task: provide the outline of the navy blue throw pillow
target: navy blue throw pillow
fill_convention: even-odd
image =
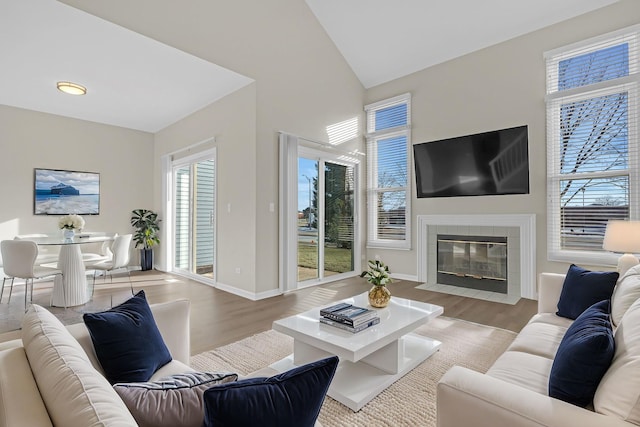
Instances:
[[[615,350],[615,343],[609,316],[610,300],[604,300],[593,305],[582,313],[567,330],[561,342],[553,362],[549,380],[549,396],[559,399],[578,406],[584,407],[591,403],[599,383],[611,364]]]
[[[338,357],[332,356],[288,371],[269,378],[251,378],[215,386],[204,392],[205,417],[203,427],[223,427],[227,426],[238,427],[313,427],[338,364]]]
[[[147,382],[158,369],[171,361],[172,357],[164,342],[158,329],[143,291],[139,291],[136,295],[123,303],[104,312],[98,313],[84,313],[83,319],[88,329],[99,361],[110,383],[129,382]]]
[[[606,272],[590,271],[572,264],[567,272],[557,307],[558,308],[557,315],[571,319],[575,319],[585,310],[597,302],[607,299],[610,299],[619,276],[619,272]]]

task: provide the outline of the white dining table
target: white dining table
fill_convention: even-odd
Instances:
[[[60,251],[57,264],[57,268],[61,270],[64,275],[55,277],[52,298],[52,306],[60,307],[67,306],[76,306],[84,304],[88,302],[90,298],[90,294],[87,290],[86,272],[80,247],[82,244],[97,243],[113,240],[115,236],[107,234],[84,234],[80,233],[69,239],[58,236],[38,237],[28,238],[40,246],[60,246]]]

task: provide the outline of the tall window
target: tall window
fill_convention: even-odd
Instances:
[[[410,198],[409,183],[410,169],[408,152],[410,145],[410,94],[406,94],[365,106],[367,117],[367,132],[368,224],[368,246],[410,249]]]
[[[638,219],[638,213],[640,183],[638,177],[638,37],[640,25],[546,53],[547,74],[548,232],[549,258],[553,260],[596,261],[602,257],[602,242],[607,222],[612,219]]]

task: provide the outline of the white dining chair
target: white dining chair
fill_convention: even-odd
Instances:
[[[114,238],[118,236],[118,233],[111,234],[102,232],[83,232],[82,235],[86,235],[90,237],[98,236],[105,237],[111,236],[112,240],[106,240],[100,244],[99,249],[95,244],[85,245],[81,248],[82,258],[85,265],[112,260],[113,254],[111,251],[111,247]],[[89,249],[85,249],[84,246],[93,246]]]
[[[11,279],[11,284],[8,301],[9,304],[15,278],[25,279],[25,312],[27,308],[27,296],[30,280],[31,284],[31,294],[30,301],[33,301],[33,293],[34,279],[39,279],[51,276],[62,275],[62,271],[56,268],[52,268],[36,265],[36,261],[38,254],[38,246],[35,242],[28,240],[5,240],[0,243],[0,250],[2,254],[5,276],[0,293],[0,301],[1,301],[7,277]],[[63,285],[64,303],[66,309],[66,293]]]
[[[92,297],[95,289],[96,279],[98,271],[102,271],[105,275],[104,280],[106,284],[106,275],[109,274],[112,284],[113,278],[113,270],[125,269],[128,275],[129,281],[131,288],[132,296],[134,293],[133,286],[128,266],[130,259],[130,246],[132,239],[132,234],[125,234],[116,236],[111,246],[112,259],[93,263],[88,263],[85,268],[88,270],[94,269],[93,280]]]
[[[54,246],[47,245],[38,248],[38,256],[35,263],[37,265],[52,263],[57,262],[59,254]],[[41,234],[28,234],[16,235],[13,240],[24,240],[41,239],[45,238],[50,237],[49,235],[40,233]]]
[[[0,289],[0,303],[2,302],[2,298],[5,285],[6,281],[12,278],[7,276],[6,272],[4,270],[4,265],[2,257],[2,253],[0,249],[0,269],[2,269],[3,273],[3,279],[2,286]]]

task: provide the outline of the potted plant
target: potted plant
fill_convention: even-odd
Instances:
[[[158,214],[151,210],[143,209],[137,209],[132,211],[131,224],[136,230],[133,236],[136,248],[141,247],[140,253],[141,269],[144,271],[153,269],[153,246],[160,243],[158,235],[159,231],[159,225]]]
[[[368,270],[364,271],[360,274],[360,277],[366,277],[368,282],[373,284],[373,285],[368,294],[369,304],[374,307],[381,308],[386,307],[390,301],[391,295],[386,285],[393,282],[390,276],[389,267],[379,260],[368,260]]]

